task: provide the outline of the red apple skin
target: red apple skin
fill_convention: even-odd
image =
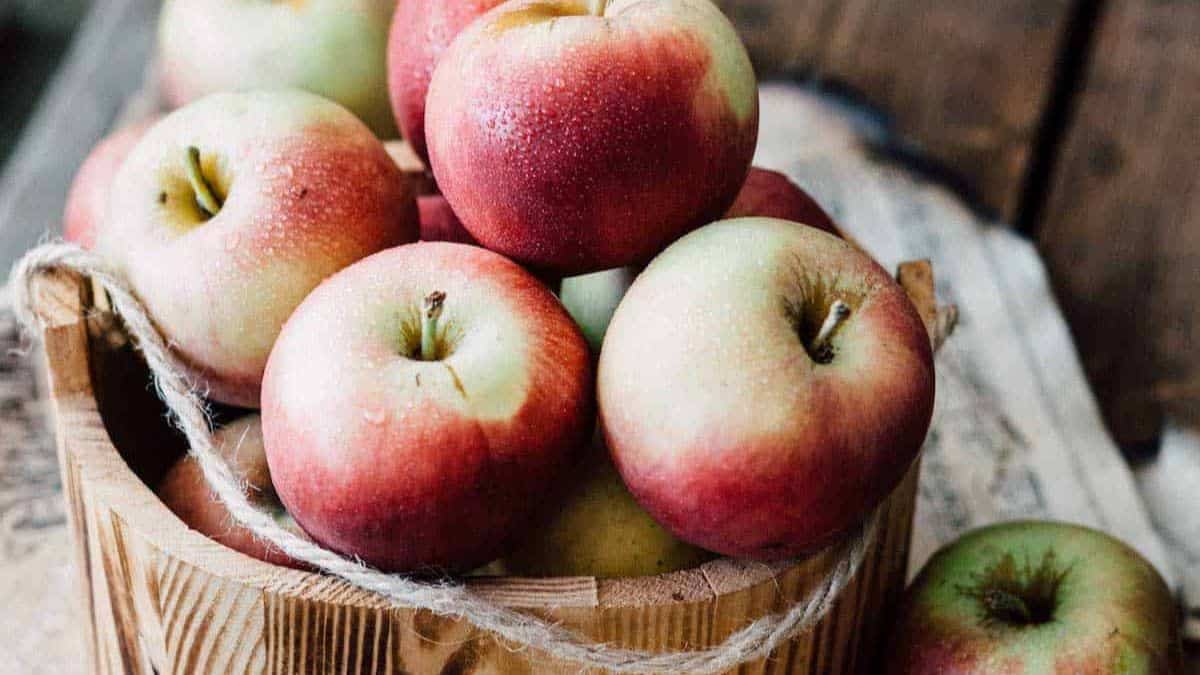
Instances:
[[[748,58],[729,21],[706,0],[615,0],[602,17],[586,16],[579,0],[512,0],[476,20],[451,44],[436,68],[427,98],[426,131],[432,168],[440,188],[468,230],[483,245],[534,268],[570,275],[645,262],[677,237],[722,215],[732,204],[745,179],[757,139],[758,106],[754,75]]]
[[[479,245],[462,224],[447,200],[441,195],[425,195],[418,197],[417,203],[420,215],[420,237],[422,241],[443,241]]]
[[[840,236],[839,230],[831,217],[809,194],[795,184],[785,174],[753,166],[734,204],[726,214],[725,219],[748,217],[769,217],[801,223]]]
[[[442,54],[462,30],[474,20],[505,0],[403,0],[398,6],[394,15],[388,42],[388,79],[390,98],[397,124],[415,152],[427,163],[429,158],[426,144],[425,129],[426,98],[434,69]]]
[[[638,276],[620,304],[605,335],[598,370],[598,398],[605,437],[621,474],[639,502],[661,524],[685,542],[726,555],[763,560],[783,559],[810,552],[844,534],[892,491],[916,458],[932,417],[934,375],[929,338],[914,307],[898,284],[870,258],[834,235],[786,221],[756,218],[722,221],[685,236],[662,253]],[[809,324],[820,325],[834,297],[850,303],[853,312],[833,337],[834,360],[824,365],[811,358],[787,307],[801,306]]]
[[[888,675],[1017,675],[1066,674],[1107,675],[1128,674],[1163,675],[1182,672],[1177,613],[1171,592],[1153,567],[1134,550],[1106,534],[1080,526],[1049,522],[1019,521],[985,527],[969,533],[937,552],[907,590],[883,657]],[[1014,625],[990,616],[978,592],[982,580],[989,580],[1006,555],[1019,573],[1029,564],[1035,571],[1045,562],[1047,553],[1053,553],[1053,570],[1063,575],[1051,621],[1040,624]]]
[[[258,408],[262,372],[280,327],[308,292],[326,277],[373,252],[416,240],[418,233],[417,212],[411,186],[367,127],[343,107],[299,89],[215,94],[176,110],[150,129],[129,155],[114,179],[107,216],[96,240],[96,250],[124,273],[175,351],[214,400],[239,407]],[[205,220],[185,173],[187,146],[199,147],[204,171],[227,198],[218,214]]]
[[[189,527],[230,548],[268,563],[303,570],[309,569],[305,564],[295,560],[235,521],[224,504],[209,486],[197,461],[190,456],[184,456],[169,470],[157,492],[162,501]],[[275,512],[277,522],[297,534],[304,534],[287,515],[274,492],[262,440],[261,421],[259,415],[252,415],[238,420],[218,431],[216,437],[218,451],[226,460],[231,462],[248,487],[245,494],[261,508]]]
[[[501,556],[524,533],[586,445],[594,423],[593,374],[585,341],[555,297],[535,278],[508,259],[478,247],[443,242],[424,242],[381,252],[333,276],[304,301],[285,326],[268,364],[263,393],[264,436],[272,474],[281,499],[304,530],[322,545],[392,572],[467,571]],[[411,357],[422,299],[434,290],[447,293],[441,323],[451,352],[438,362]]]
[[[94,246],[97,228],[104,218],[107,210],[109,191],[115,175],[122,162],[145,133],[161,116],[156,115],[147,119],[132,123],[114,132],[100,141],[87,156],[77,172],[69,191],[64,212],[64,238],[89,250]]]

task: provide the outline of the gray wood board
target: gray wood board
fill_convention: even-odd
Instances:
[[[28,125],[23,137],[0,176],[0,270],[6,270],[21,254],[48,233],[59,232],[64,202],[76,169],[97,141],[106,134],[130,97],[141,88],[153,46],[158,3],[153,0],[104,0],[97,2],[80,27],[79,33]]]

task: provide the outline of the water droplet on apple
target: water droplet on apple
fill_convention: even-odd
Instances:
[[[368,423],[374,425],[380,425],[384,423],[386,419],[386,413],[382,409],[374,408],[368,408],[363,411],[363,419]]]
[[[237,233],[232,233],[226,238],[225,245],[226,250],[231,251],[235,250],[239,246],[240,240],[240,235]]]

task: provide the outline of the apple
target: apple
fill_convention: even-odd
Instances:
[[[339,272],[317,288],[288,320],[271,355],[263,386],[264,435],[269,463],[280,498],[304,530],[322,545],[389,571],[468,571],[507,553],[515,538],[528,532],[533,519],[573,465],[594,427],[593,373],[584,338],[551,292],[516,263],[482,248],[446,242],[423,242],[381,252]]]
[[[677,237],[720,216],[732,205],[746,177],[757,139],[758,103],[755,77],[745,50],[728,20],[707,0],[512,0],[488,12],[467,27],[442,55],[429,87],[425,128],[432,169],[441,190],[464,225],[481,244],[534,268],[572,275],[645,262]]]
[[[846,533],[891,492],[915,460],[928,428],[933,407],[934,373],[929,338],[917,312],[901,287],[868,256],[834,235],[783,220],[752,218],[722,221],[685,236],[659,255],[637,278],[618,307],[604,340],[598,368],[598,400],[604,434],[620,473],[639,503],[675,536],[701,548],[737,557],[774,561],[810,552]]]
[[[158,49],[163,94],[168,103],[177,107],[215,92],[294,87],[307,90],[345,105],[381,137],[395,137],[396,129],[387,94],[386,48],[387,34],[397,0],[314,0],[279,2],[247,2],[243,0],[166,0],[159,21]]]
[[[420,217],[420,238],[424,241],[443,241],[477,245],[479,244],[464,227],[447,200],[441,195],[422,195],[417,200]]]
[[[95,146],[78,169],[69,191],[64,212],[64,239],[89,249],[94,246],[97,226],[103,221],[107,210],[109,190],[117,170],[126,157],[145,133],[161,117],[156,115],[124,126],[103,139]]]
[[[756,217],[769,217],[797,222],[835,234],[841,235],[833,220],[809,194],[797,186],[785,174],[753,166],[734,204],[726,214],[725,218]]]
[[[376,251],[416,240],[417,216],[411,188],[378,141],[363,124],[341,106],[300,90],[214,94],[174,112],[150,129],[131,152],[113,180],[106,219],[94,248],[127,277],[176,353],[214,400],[242,407],[257,407],[263,370],[279,328],[308,292],[327,276]]]
[[[426,99],[433,71],[441,55],[462,30],[474,20],[505,0],[403,0],[398,6],[393,18],[387,50],[388,87],[396,123],[417,154],[424,160],[428,160],[425,132],[425,117]]]
[[[625,294],[638,275],[638,267],[623,267],[563,279],[560,291],[560,301],[580,327],[594,354],[598,355],[612,317]]]
[[[565,502],[544,525],[534,528],[532,536],[504,561],[506,572],[523,576],[589,576],[611,578],[647,576],[692,568],[712,559],[714,555],[678,540],[654,521],[634,500],[609,458],[601,438],[596,438],[591,456],[587,458]]]
[[[161,500],[189,527],[228,547],[255,558],[274,564],[307,570],[306,565],[293,559],[234,520],[224,504],[209,486],[198,463],[193,457],[185,455],[170,468],[157,491]],[[262,439],[261,420],[258,415],[249,415],[222,428],[214,435],[218,451],[245,481],[245,493],[257,507],[272,512],[278,524],[296,534],[303,535],[280,503],[272,485]]]
[[[1166,584],[1152,566],[1133,549],[1104,533],[1058,522],[1009,522],[975,530],[935,554],[906,593],[884,658],[890,675],[959,675],[1015,673],[1030,675],[1072,673],[1094,675],[1182,673],[1182,659],[1175,603]]]

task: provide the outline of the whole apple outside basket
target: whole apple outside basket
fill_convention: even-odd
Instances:
[[[92,672],[110,673],[576,673],[579,665],[554,661],[533,649],[513,649],[461,620],[443,618],[426,611],[390,608],[385,600],[335,578],[273,566],[230,550],[189,529],[159,501],[151,489],[186,448],[164,418],[164,408],[148,385],[149,371],[85,280],[64,272],[43,275],[36,286],[51,393],[56,409],[59,456],[81,575]],[[496,602],[559,622],[596,641],[628,648],[664,651],[711,647],[757,618],[786,609],[824,579],[837,562],[838,546],[799,560],[771,564],[719,559],[690,570],[631,579],[479,577],[468,584]],[[742,673],[870,673],[905,579],[918,472],[916,464],[882,507],[877,531],[859,571],[824,618],[811,630],[795,637],[766,659],[738,667]],[[936,343],[943,337],[928,262],[902,264],[899,276]]]

